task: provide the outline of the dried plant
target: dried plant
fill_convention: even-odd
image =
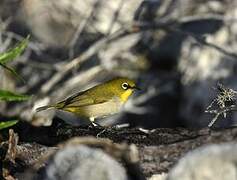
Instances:
[[[205,112],[215,114],[214,118],[211,121],[208,125],[208,127],[212,127],[220,115],[223,114],[224,118],[226,118],[226,113],[230,111],[234,111],[237,110],[236,101],[237,95],[237,91],[233,90],[234,89],[224,87],[223,84],[218,83],[216,88],[219,92],[218,94],[207,108]],[[217,109],[211,109],[215,104],[217,107]]]

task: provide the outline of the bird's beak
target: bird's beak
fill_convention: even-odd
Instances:
[[[135,86],[133,86],[132,89],[141,90],[139,87]]]

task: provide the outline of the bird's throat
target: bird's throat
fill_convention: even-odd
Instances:
[[[131,94],[132,94],[133,90],[131,89],[129,89],[123,93],[120,98],[123,103],[125,103],[128,99]]]

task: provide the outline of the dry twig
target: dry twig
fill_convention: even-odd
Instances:
[[[2,169],[3,175],[4,178],[8,180],[12,180],[16,179],[11,175],[11,172],[10,172],[8,167],[10,163],[11,163],[15,164],[15,160],[17,152],[17,145],[19,138],[17,134],[11,129],[9,130],[9,134],[8,147],[7,152],[3,161],[2,160],[3,165]]]
[[[208,127],[212,127],[218,118],[219,116],[223,114],[224,118],[226,117],[226,112],[235,111],[237,110],[237,107],[235,103],[236,103],[236,99],[237,91],[233,91],[235,90],[229,88],[225,88],[222,84],[218,84],[217,87],[218,91],[219,89],[219,93],[217,96],[206,109],[206,111],[205,112],[213,114],[215,114],[214,118],[211,121],[208,125]],[[215,104],[218,106],[218,109],[210,110]]]
[[[80,37],[80,36],[85,29],[85,28],[89,22],[92,18],[96,8],[98,4],[98,0],[94,2],[94,4],[89,12],[86,16],[78,26],[75,33],[74,34],[74,35],[71,40],[69,44],[70,51],[69,52],[69,56],[70,58],[74,56],[74,47],[79,39]]]

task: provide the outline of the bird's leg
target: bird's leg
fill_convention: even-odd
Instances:
[[[101,134],[102,135],[105,131],[106,133],[107,128],[104,128],[103,130],[99,132],[96,136],[96,138],[99,138]]]
[[[98,123],[92,122],[91,123],[93,127],[98,127],[100,125],[96,124]]]
[[[95,117],[91,116],[93,117],[89,117],[89,120],[93,123],[95,121]]]
[[[104,129],[96,135],[97,138],[101,135],[107,131],[105,130],[111,130],[109,131],[114,130],[118,130],[129,127],[130,125],[128,123],[124,123],[126,124],[123,124],[111,126],[104,127],[102,126]]]
[[[90,121],[92,126],[95,127],[100,126],[96,123],[95,122],[95,118],[94,117],[90,117],[89,119]]]
[[[96,127],[103,127],[101,125],[95,122],[95,118],[94,117],[90,117],[89,119],[91,123],[91,127],[95,128]]]
[[[107,128],[106,128],[95,122],[95,118],[93,117],[91,117],[89,118],[93,127],[93,128],[98,127],[103,128],[103,130],[99,132],[96,136],[98,139],[99,137],[99,136],[105,132]]]

